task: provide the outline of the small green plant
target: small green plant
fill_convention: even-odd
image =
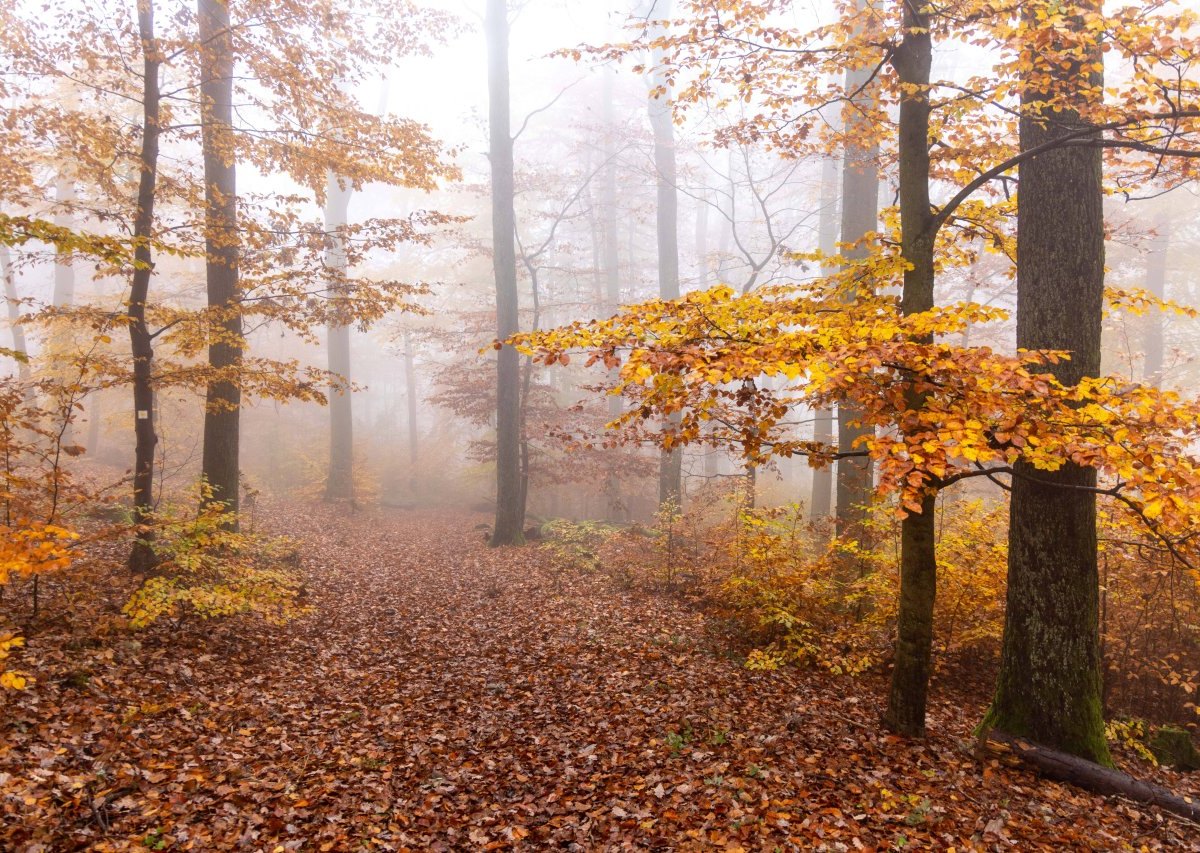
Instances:
[[[718,747],[728,744],[729,733],[727,730],[717,727],[712,729],[709,735],[708,742],[711,746]]]
[[[931,801],[927,798],[921,798],[920,800],[905,817],[905,823],[909,826],[917,826],[922,824],[926,821],[932,806]]]
[[[767,774],[767,769],[756,764],[752,763],[747,766],[744,775],[747,777],[757,780],[761,780],[765,778]]]
[[[285,566],[295,560],[296,544],[283,537],[270,538],[234,529],[235,515],[218,502],[212,502],[199,513],[180,507],[167,507],[157,512],[152,520],[156,535],[152,545],[159,562],[155,575],[147,578],[122,609],[133,628],[143,628],[164,617],[181,620],[190,614],[205,619],[253,613],[271,624],[280,624],[311,611],[304,603],[303,584]],[[201,497],[212,494],[210,488],[201,484]]]
[[[600,554],[602,547],[620,530],[616,526],[602,522],[592,521],[572,522],[561,518],[547,522],[540,530],[545,539],[541,548],[550,554],[552,561],[560,571],[598,572],[602,565]]]
[[[148,849],[158,851],[165,849],[167,840],[160,828],[155,828],[148,833],[142,840],[143,845]]]

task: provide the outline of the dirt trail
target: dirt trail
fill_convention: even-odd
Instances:
[[[706,631],[703,617],[671,597],[624,589],[603,575],[556,575],[536,548],[488,550],[473,517],[382,510],[325,518],[325,507],[292,507],[273,512],[272,527],[302,539],[313,615],[280,629],[245,623],[156,629],[95,644],[46,633],[37,638],[45,674],[34,690],[9,702],[0,731],[0,849],[18,851],[89,849],[244,850],[579,850],[966,849],[1199,848],[1195,828],[1122,803],[1106,802],[999,765],[981,767],[964,747],[973,713],[946,703],[933,708],[930,740],[919,745],[881,734],[876,724],[878,684],[795,673],[748,673]]]

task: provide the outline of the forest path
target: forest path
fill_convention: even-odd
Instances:
[[[271,512],[271,527],[301,539],[313,614],[281,628],[241,622],[154,630],[98,648],[65,649],[42,663],[65,674],[16,699],[0,740],[0,849],[373,850],[593,849],[716,850],[945,848],[978,849],[1148,846],[1182,850],[1193,844],[1192,828],[1122,804],[1112,804],[999,765],[981,768],[964,747],[974,709],[934,708],[931,740],[918,744],[882,734],[876,725],[880,684],[796,672],[752,673],[739,666],[706,631],[703,617],[670,596],[624,589],[604,575],[556,574],[538,548],[488,549],[475,525],[484,517],[384,510],[340,514],[324,506],[294,506]]]

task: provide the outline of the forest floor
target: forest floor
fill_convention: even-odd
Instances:
[[[932,704],[929,739],[916,743],[881,733],[877,724],[882,684],[803,671],[749,672],[708,628],[703,612],[672,595],[622,587],[603,574],[556,574],[537,547],[489,550],[475,525],[485,517],[382,510],[353,513],[308,505],[274,509],[269,526],[302,540],[308,597],[316,612],[281,628],[250,622],[205,623],[96,636],[89,619],[66,620],[71,605],[60,592],[17,663],[39,681],[0,707],[0,850],[236,850],[275,851],[559,849],[577,850],[1200,849],[1200,828],[1149,808],[1041,780],[995,755],[977,760],[969,730],[982,710],[979,704],[940,694]],[[1155,770],[1153,777],[1180,792],[1200,793],[1200,783]],[[114,608],[124,592],[114,583]]]

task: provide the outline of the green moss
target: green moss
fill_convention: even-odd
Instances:
[[[1200,770],[1200,752],[1196,748],[1189,733],[1185,730],[1173,727],[1163,727],[1156,730],[1150,739],[1148,745],[1151,751],[1159,762],[1176,769],[1189,772]]]

